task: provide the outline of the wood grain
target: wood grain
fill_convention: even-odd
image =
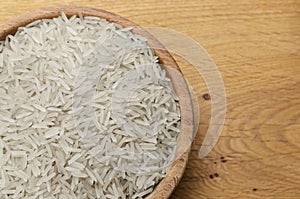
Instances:
[[[201,113],[199,134],[193,145],[186,171],[183,178],[171,198],[175,199],[180,198],[188,199],[211,198],[300,198],[299,184],[300,180],[300,100],[300,0],[284,0],[262,1],[254,0],[234,1],[222,0],[186,1],[172,0],[160,1],[156,0],[134,1],[95,1],[91,0],[73,1],[64,1],[52,0],[48,1],[34,0],[30,1],[26,0],[6,1],[0,0],[0,23],[18,14],[41,7],[67,4],[89,6],[106,10],[119,14],[145,27],[163,27],[181,32],[191,37],[200,43],[212,57],[219,68],[223,77],[227,94],[227,115],[225,125],[220,140],[211,153],[204,159],[198,159],[198,152],[210,119],[210,102],[202,97],[207,91],[204,80],[193,76],[193,70],[181,57],[176,57],[178,63],[197,90],[197,94],[200,104]]]

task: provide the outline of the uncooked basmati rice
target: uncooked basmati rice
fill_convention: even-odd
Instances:
[[[174,155],[180,123],[179,105],[170,80],[158,63],[158,59],[143,37],[133,34],[130,28],[125,28],[97,17],[79,15],[69,18],[63,13],[59,18],[36,20],[25,27],[20,27],[14,36],[10,35],[0,43],[0,198],[103,198],[141,198],[152,192],[155,186],[165,175]]]

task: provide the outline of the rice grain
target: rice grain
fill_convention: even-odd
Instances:
[[[63,13],[58,18],[33,21],[25,27],[20,27],[14,36],[10,35],[4,41],[0,41],[0,198],[102,198],[142,198],[152,192],[155,186],[165,175],[174,157],[177,136],[180,132],[180,114],[178,102],[170,81],[146,39],[131,32],[132,28],[125,28],[121,26],[93,16],[73,16],[69,18]]]

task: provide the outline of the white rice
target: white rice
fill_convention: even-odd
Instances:
[[[20,27],[14,36],[10,35],[4,41],[0,41],[0,198],[102,198],[141,198],[152,192],[155,186],[165,175],[174,155],[180,123],[179,105],[170,81],[165,72],[158,64],[158,60],[144,38],[132,33],[130,28],[124,28],[119,25],[94,17],[74,16],[68,19],[63,12],[59,18],[34,21],[25,27]]]

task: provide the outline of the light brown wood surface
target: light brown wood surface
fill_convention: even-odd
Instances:
[[[192,68],[182,58],[175,56],[180,66],[196,88],[201,110],[200,127],[197,138],[193,145],[188,165],[183,178],[171,198],[195,199],[202,198],[300,198],[300,47],[300,1],[296,0],[274,1],[228,1],[220,0],[208,1],[160,1],[156,0],[148,1],[95,1],[91,0],[75,1],[57,1],[28,0],[6,1],[0,0],[0,23],[14,16],[30,10],[46,6],[69,5],[83,5],[107,10],[121,15],[144,27],[162,27],[175,30],[191,37],[200,43],[209,53],[217,65],[223,78],[227,95],[227,114],[224,128],[221,137],[212,152],[203,159],[198,159],[198,152],[209,122],[210,114],[210,101],[204,99],[203,95],[208,92],[203,79],[195,78]]]

